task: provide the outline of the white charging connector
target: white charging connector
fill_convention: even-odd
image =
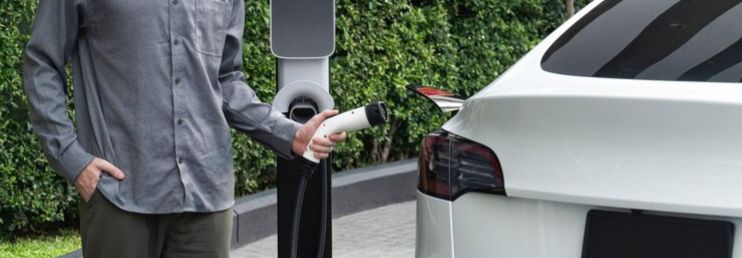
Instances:
[[[330,135],[341,132],[349,132],[367,128],[385,123],[388,119],[386,105],[382,102],[375,102],[366,106],[347,111],[327,119],[320,125],[313,135],[312,139],[319,138],[328,138]],[[315,163],[319,163],[319,160],[314,156],[314,152],[310,149],[308,143],[307,148],[303,154],[304,158]]]

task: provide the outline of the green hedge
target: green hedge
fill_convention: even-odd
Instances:
[[[440,126],[447,117],[431,111],[431,105],[407,93],[405,86],[409,84],[425,84],[449,89],[469,96],[494,79],[563,20],[564,6],[560,0],[452,0],[430,1],[349,0],[337,2],[337,49],[331,65],[333,82],[332,91],[339,109],[344,110],[375,100],[385,100],[393,112],[390,125],[351,134],[348,141],[337,148],[334,169],[340,170],[415,156],[422,136]],[[75,223],[77,198],[73,187],[54,174],[47,164],[40,147],[29,126],[27,104],[22,88],[21,68],[23,47],[27,41],[36,1],[30,0],[2,0],[0,4],[0,129],[0,239],[21,232],[35,232],[60,223]],[[245,41],[244,49],[245,69],[249,82],[264,101],[270,101],[275,91],[275,63],[268,46],[268,1],[247,1]],[[242,135],[234,134],[234,154],[237,180],[236,193],[241,195],[270,188],[275,181],[274,154]]]

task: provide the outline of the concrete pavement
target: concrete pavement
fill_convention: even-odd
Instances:
[[[333,219],[333,257],[387,257],[394,258],[413,257],[415,245],[415,201],[408,201],[403,203],[393,204]],[[277,257],[277,238],[275,234],[268,237],[232,251],[231,257]]]

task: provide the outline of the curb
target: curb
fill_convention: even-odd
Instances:
[[[417,159],[410,159],[385,164],[366,167],[333,174],[332,179],[332,217],[334,218],[378,207],[415,199]],[[235,218],[233,230],[232,245],[233,249],[246,245],[276,233],[277,223],[276,189],[267,191],[239,198],[234,206]]]
[[[370,209],[415,199],[417,176],[417,158],[410,159],[335,173],[332,177],[332,217],[336,218]],[[257,193],[243,197],[237,199],[233,208],[234,216],[231,248],[235,249],[272,235],[276,233],[277,226],[276,207],[277,198],[275,188],[267,191]],[[59,257],[64,258],[78,258],[82,257],[80,249]]]

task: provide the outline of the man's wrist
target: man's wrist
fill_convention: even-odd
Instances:
[[[300,136],[301,129],[300,129],[296,131],[296,132],[292,142],[292,148],[291,148],[294,153],[295,154],[301,156],[304,152],[306,148],[306,144],[301,142],[303,141],[302,140]]]
[[[94,156],[83,149],[81,145],[76,141],[72,145],[67,148],[64,153],[55,160],[55,163],[59,166],[54,169],[58,171],[56,172],[66,178],[69,182],[74,183],[81,172],[89,165],[90,165],[95,158]]]

